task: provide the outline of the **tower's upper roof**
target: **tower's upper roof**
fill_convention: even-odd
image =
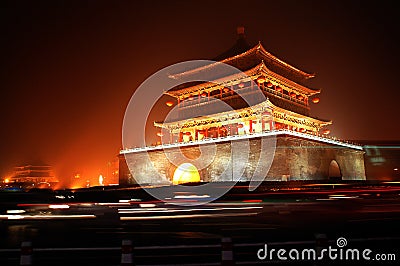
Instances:
[[[300,91],[306,95],[310,96],[321,92],[319,89],[310,88],[297,83],[292,80],[278,74],[277,74],[266,67],[265,63],[262,60],[261,63],[257,65],[250,69],[237,73],[233,73],[230,75],[215,79],[211,82],[196,81],[187,83],[177,86],[170,90],[165,92],[165,94],[175,97],[185,97],[184,94],[187,97],[191,95],[197,95],[201,94],[205,92],[211,92],[219,88],[221,86],[218,84],[226,84],[222,86],[228,86],[239,83],[243,79],[247,77],[254,76],[266,75],[275,79],[279,79],[279,84],[284,87],[290,87],[295,90]],[[189,74],[187,71],[182,74]],[[203,71],[207,71],[210,69],[206,69]]]
[[[315,76],[315,74],[308,73],[297,68],[283,61],[266,50],[260,42],[256,45],[250,46],[247,42],[244,35],[244,30],[241,30],[238,34],[238,38],[235,44],[230,48],[213,59],[216,61],[221,62],[235,67],[242,71],[245,71],[253,68],[263,62],[267,68],[275,73],[300,84],[304,84],[304,81]],[[182,77],[187,77],[193,75],[197,75],[201,72],[206,71],[208,72],[218,64],[212,64],[171,75],[172,78],[178,79]]]

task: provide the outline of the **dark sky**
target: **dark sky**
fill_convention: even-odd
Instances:
[[[59,178],[69,179],[75,171],[91,176],[98,175],[108,161],[114,160],[121,146],[121,128],[125,108],[133,92],[147,77],[164,67],[181,61],[199,59],[211,59],[233,45],[236,39],[236,26],[243,25],[246,29],[246,36],[250,43],[262,42],[265,48],[278,57],[305,71],[317,73],[312,86],[322,89],[320,104],[312,106],[312,115],[333,120],[332,135],[345,139],[362,140],[400,140],[398,110],[400,94],[398,83],[399,45],[397,41],[399,34],[399,8],[395,7],[395,1],[247,1],[142,1],[55,1],[4,1],[0,2],[1,73],[0,105],[1,115],[0,148],[0,177],[10,171],[12,167],[24,163],[44,162],[54,166]]]

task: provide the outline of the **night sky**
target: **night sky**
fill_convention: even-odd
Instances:
[[[174,1],[80,1],[2,1],[0,13],[1,46],[0,99],[1,120],[0,143],[0,178],[11,171],[13,167],[22,164],[46,163],[54,166],[58,178],[68,181],[77,171],[91,178],[102,172],[109,161],[115,160],[121,146],[121,129],[125,108],[134,91],[147,77],[166,66],[186,60],[211,59],[231,47],[236,40],[236,27],[243,25],[250,45],[260,41],[268,51],[300,69],[317,74],[312,83],[313,87],[322,89],[320,104],[312,105],[312,115],[332,120],[331,134],[340,138],[355,140],[400,140],[398,110],[400,93],[399,82],[399,8],[395,7],[395,1],[247,1]]]

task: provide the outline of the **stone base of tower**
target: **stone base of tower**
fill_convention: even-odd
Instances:
[[[260,137],[244,140],[230,141],[164,149],[131,152],[119,155],[120,165],[119,173],[121,185],[142,184],[167,184],[172,182],[176,169],[182,164],[190,162],[197,168],[202,181],[207,182],[240,180],[241,181],[257,180],[274,181],[307,180],[327,180],[331,178],[346,180],[365,180],[364,151],[343,146],[311,140],[289,135],[278,135],[276,139],[276,146],[272,161],[268,170],[268,164],[263,165],[266,158],[261,152],[264,141],[272,137]],[[207,158],[207,154],[201,155],[201,145],[213,145],[213,154]],[[240,146],[245,141],[249,143],[244,145],[247,149],[241,150]],[[208,162],[197,158],[201,157]],[[236,148],[231,146],[236,144]]]

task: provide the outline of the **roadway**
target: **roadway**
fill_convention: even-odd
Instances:
[[[318,185],[310,184],[305,187],[261,188],[253,193],[247,192],[245,186],[239,186],[222,198],[204,205],[182,206],[175,204],[181,201],[200,201],[204,199],[187,193],[187,197],[172,197],[169,202],[154,200],[138,189],[62,191],[41,193],[37,196],[16,201],[11,194],[3,195],[0,216],[1,227],[0,250],[0,265],[18,265],[20,242],[27,240],[31,241],[34,249],[33,256],[34,265],[119,265],[121,254],[121,241],[125,239],[133,240],[134,260],[136,265],[221,265],[221,238],[230,237],[233,242],[233,253],[236,264],[243,265],[263,264],[257,257],[257,252],[265,243],[274,248],[315,248],[321,245],[335,245],[335,241],[340,237],[345,237],[350,248],[367,248],[384,253],[395,254],[400,260],[400,231],[398,227],[400,220],[400,188],[395,185],[363,186]],[[297,265],[299,261],[290,263],[275,260],[274,263]],[[303,265],[315,265],[315,262],[307,261]],[[317,238],[322,235],[327,237],[322,241]],[[385,261],[385,265],[399,263]]]

